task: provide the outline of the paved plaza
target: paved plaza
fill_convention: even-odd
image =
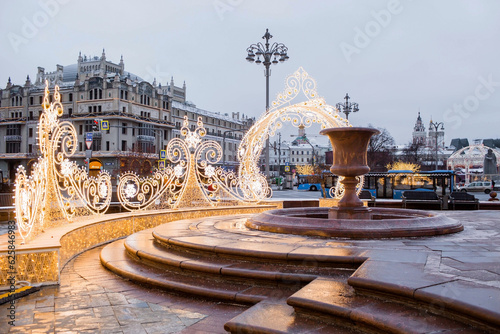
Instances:
[[[119,277],[104,268],[98,260],[102,246],[85,252],[67,264],[61,273],[61,286],[44,287],[39,291],[17,301],[16,327],[0,326],[1,333],[48,333],[224,333],[224,324],[248,309],[248,305],[217,302],[195,297],[164,292],[153,288],[146,288]],[[368,240],[328,239],[317,238],[305,241],[297,236],[287,235],[274,235],[271,242],[283,244],[304,243],[319,246],[328,245],[338,251],[364,252],[373,258],[372,265],[365,266],[358,276],[372,278],[386,283],[415,286],[422,285],[430,277],[439,277],[444,283],[430,293],[441,294],[443,301],[451,297],[500,313],[500,216],[498,211],[453,211],[445,214],[461,221],[465,228],[463,232],[442,236],[420,238]],[[396,264],[409,269],[410,277],[397,277],[393,269]],[[6,305],[1,305],[0,310],[1,319],[6,319]],[[248,236],[242,231],[240,238],[248,240]],[[392,275],[384,274],[388,269]],[[477,312],[478,307],[470,312]]]

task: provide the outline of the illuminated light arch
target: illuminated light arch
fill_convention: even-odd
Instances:
[[[250,180],[261,180],[265,177],[260,173],[260,169],[258,164],[260,156],[263,150],[267,139],[275,135],[277,130],[281,129],[284,122],[289,122],[295,127],[303,126],[307,128],[314,124],[319,124],[322,129],[328,128],[347,127],[353,126],[347,120],[340,116],[338,109],[326,103],[324,99],[318,96],[316,89],[316,81],[301,67],[295,72],[286,78],[284,91],[277,95],[276,100],[272,102],[272,108],[261,116],[245,135],[238,149],[238,159],[240,163],[239,178]],[[292,105],[290,102],[298,97],[301,92],[308,100],[303,102],[297,103]],[[341,188],[333,189],[332,187],[331,192],[334,197],[341,197],[343,193]],[[246,187],[246,191],[252,194],[252,189]],[[361,190],[362,182],[358,186],[358,190]]]
[[[465,182],[468,183],[470,182],[470,175],[469,169],[471,169],[475,166],[483,166],[484,158],[490,148],[491,148],[497,159],[497,168],[500,167],[500,153],[497,149],[486,146],[483,144],[474,144],[469,146],[462,148],[453,153],[447,160],[447,165],[449,169],[454,170],[455,168],[460,167],[465,169]]]

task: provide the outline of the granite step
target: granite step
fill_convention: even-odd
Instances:
[[[330,317],[333,321],[354,327],[364,331],[382,333],[487,333],[469,324],[440,315],[435,314],[420,308],[418,309],[406,304],[397,303],[390,300],[385,300],[357,294],[353,288],[346,283],[335,281],[325,278],[318,278],[298,291],[287,299],[287,303],[295,308],[297,313],[305,313],[317,316]]]
[[[163,268],[158,268],[146,265],[138,259],[134,259],[125,249],[124,244],[124,240],[119,240],[104,247],[100,254],[100,260],[103,266],[118,275],[138,283],[178,293],[185,293],[211,299],[244,304],[254,304],[268,298],[281,298],[289,296],[303,285],[277,286],[262,286],[252,283],[247,285],[243,279],[238,282],[211,278],[206,276],[194,275],[190,272],[183,272],[179,270],[167,270]]]
[[[424,309],[450,317],[458,318],[465,322],[470,323],[495,333],[500,333],[500,291],[497,287],[483,284],[482,285],[460,279],[460,277],[436,275],[423,270],[423,264],[377,261],[367,260],[348,280],[348,284],[360,293],[370,296],[415,304]]]
[[[299,313],[295,312],[294,308],[286,304],[286,298],[279,300],[265,300],[258,303],[229,321],[224,325],[224,329],[230,333],[247,334],[254,334],[258,333],[267,334],[287,333],[296,334],[314,333],[321,334],[333,333],[340,334],[356,334],[363,333],[358,330],[329,323],[313,318],[305,316]]]
[[[229,277],[272,281],[285,283],[290,282],[306,284],[320,276],[346,281],[355,270],[349,269],[332,268],[305,261],[302,265],[295,265],[258,259],[252,261],[218,256],[209,251],[201,252],[194,252],[185,249],[175,248],[156,242],[150,233],[138,233],[128,237],[123,244],[129,253],[150,265],[170,269],[171,267],[188,271]]]

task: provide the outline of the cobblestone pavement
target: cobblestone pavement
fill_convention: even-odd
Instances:
[[[170,333],[224,333],[223,324],[246,309],[246,307],[222,304],[178,296],[139,286],[122,279],[103,268],[99,262],[99,253],[102,247],[98,247],[84,253],[67,264],[61,273],[61,286],[44,287],[40,291],[18,300],[16,304],[16,319],[14,327],[7,325],[7,304],[0,305],[0,333],[106,333],[129,333],[133,334]]]
[[[60,286],[44,287],[40,291],[18,300],[16,304],[16,327],[7,326],[7,304],[0,305],[0,333],[39,333],[218,333],[224,333],[223,324],[246,310],[245,306],[225,304],[177,295],[139,286],[117,276],[102,267],[99,260],[99,254],[102,247],[97,247],[82,254],[68,263],[62,271]],[[465,227],[463,232],[442,236],[418,238],[371,240],[353,240],[341,239],[327,242],[345,249],[366,248],[374,259],[388,256],[397,258],[399,262],[423,269],[425,274],[450,278],[461,286],[450,286],[445,292],[468,303],[476,305],[475,301],[480,300],[491,306],[498,294],[492,295],[492,289],[500,289],[500,217],[498,211],[454,211],[446,214],[462,221]],[[394,259],[389,259],[383,266],[372,260],[369,277],[395,284],[400,280],[408,281],[405,273],[388,275],[387,268],[394,270]],[[278,237],[293,242],[296,236],[282,235]],[[310,241],[312,245],[321,241]],[[412,281],[419,280],[413,276]]]

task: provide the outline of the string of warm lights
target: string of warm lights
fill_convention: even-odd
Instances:
[[[269,112],[261,116],[245,135],[238,149],[239,171],[235,173],[213,165],[220,162],[223,152],[219,144],[212,140],[202,140],[207,132],[200,116],[197,121],[197,127],[191,132],[188,117],[184,118],[181,134],[184,138],[173,138],[167,145],[167,157],[172,165],[154,173],[152,177],[140,177],[131,171],[121,175],[117,189],[118,199],[123,207],[131,211],[152,208],[175,208],[197,206],[212,206],[245,203],[258,203],[271,196],[272,192],[258,164],[261,153],[268,138],[275,135],[286,121],[297,127],[309,127],[313,124],[319,124],[323,128],[351,126],[348,121],[340,116],[336,108],[327,104],[316,92],[316,81],[300,68],[287,78],[284,91],[278,95]],[[110,205],[112,190],[110,173],[102,170],[97,177],[90,177],[84,168],[69,159],[76,153],[78,138],[74,126],[68,121],[59,122],[59,117],[63,115],[63,107],[60,101],[59,86],[54,87],[54,102],[49,102],[50,94],[47,81],[42,113],[38,127],[38,145],[42,155],[32,169],[31,175],[27,176],[23,166],[18,167],[15,188],[15,202],[16,218],[21,236],[24,242],[37,235],[45,228],[55,226],[58,222],[71,220],[75,216],[99,214],[105,213]],[[308,101],[290,105],[300,93],[304,93]],[[342,188],[336,188],[334,194],[341,197]]]
[[[60,122],[59,118],[64,114],[58,85],[54,89],[54,102],[50,102],[50,94],[48,80],[45,87],[43,107],[38,126],[38,145],[41,156],[32,168],[31,175],[27,177],[26,172],[22,166],[18,167],[16,176],[15,189],[15,205],[16,219],[23,242],[26,242],[42,232],[44,228],[56,226],[57,222],[70,220],[76,215],[102,214],[106,212],[110,205],[112,188],[110,174],[105,171],[100,172],[97,177],[89,177],[84,167],[79,167],[76,163],[69,160],[76,152],[78,140],[76,130],[70,122],[66,121]]]
[[[319,97],[316,88],[316,81],[301,67],[295,72],[286,78],[285,83],[285,88],[282,92],[278,94],[276,100],[272,102],[272,107],[268,112],[263,114],[259,119],[249,130],[245,135],[239,147],[238,156],[240,162],[239,179],[254,179],[260,169],[258,163],[267,138],[274,136],[278,130],[282,128],[284,122],[290,122],[295,128],[303,127],[307,128],[314,124],[319,124],[322,129],[328,128],[345,127],[351,126],[347,119],[341,117],[337,108],[327,104],[323,98]],[[343,195],[343,185],[337,181],[337,186],[330,189],[330,195],[336,198],[341,198]],[[291,101],[298,97],[301,92],[306,97],[307,101],[291,105]],[[364,180],[361,176],[357,189],[358,194],[361,191]]]
[[[161,171],[156,171],[152,177],[140,177],[134,173],[128,172],[121,175],[117,190],[119,200],[123,206],[130,211],[161,207],[166,208],[175,208],[199,206],[211,206],[241,203],[259,202],[267,197],[270,191],[262,191],[269,188],[265,179],[260,173],[251,180],[238,178],[234,172],[225,170],[220,167],[214,167],[222,158],[223,151],[221,147],[216,141],[203,139],[207,132],[200,116],[197,121],[197,126],[192,132],[189,128],[189,120],[185,115],[181,132],[182,138],[175,138],[169,141],[166,150],[166,156],[172,165]]]

